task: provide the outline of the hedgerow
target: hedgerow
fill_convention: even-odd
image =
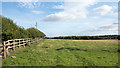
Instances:
[[[13,21],[12,19],[11,21],[11,19],[0,16],[2,19],[2,41],[11,40],[9,39],[14,39],[27,38],[44,38],[46,35],[42,32],[35,28],[31,28],[25,29],[21,27],[16,25]]]

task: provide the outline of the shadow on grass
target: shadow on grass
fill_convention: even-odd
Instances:
[[[81,51],[79,48],[62,48],[64,47],[56,49],[58,51],[66,49],[72,51],[76,50]],[[83,50],[86,51],[88,50]]]
[[[50,48],[48,47],[41,47],[44,48]]]

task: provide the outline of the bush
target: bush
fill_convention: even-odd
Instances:
[[[39,38],[44,38],[46,35],[37,29],[33,28],[30,28],[26,30],[29,32],[29,37],[32,38],[41,37]]]
[[[39,37],[44,38],[45,34],[40,31],[39,30],[34,28],[30,28],[26,30],[23,28],[16,25],[13,21],[13,20],[7,18],[0,16],[1,17],[2,17],[2,41],[11,40],[9,39],[14,39],[27,38],[34,38]]]

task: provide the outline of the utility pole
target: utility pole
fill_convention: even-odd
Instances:
[[[36,30],[37,28],[37,21],[35,27],[36,25]]]

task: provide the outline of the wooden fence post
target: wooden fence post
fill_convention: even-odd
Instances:
[[[8,48],[6,48],[6,51],[7,55],[11,55],[10,54],[8,50]]]
[[[5,42],[3,42],[3,46],[4,54],[4,59],[6,59],[6,46]]]
[[[23,47],[25,47],[25,43],[24,39],[22,39],[23,45]]]
[[[15,40],[13,40],[13,51],[15,51]]]
[[[30,39],[29,43],[30,42],[31,45],[32,43],[32,39],[30,37],[29,41]]]
[[[32,40],[28,39],[28,42],[30,46],[30,41]]]
[[[21,48],[20,43],[20,38],[19,41],[19,48]]]

